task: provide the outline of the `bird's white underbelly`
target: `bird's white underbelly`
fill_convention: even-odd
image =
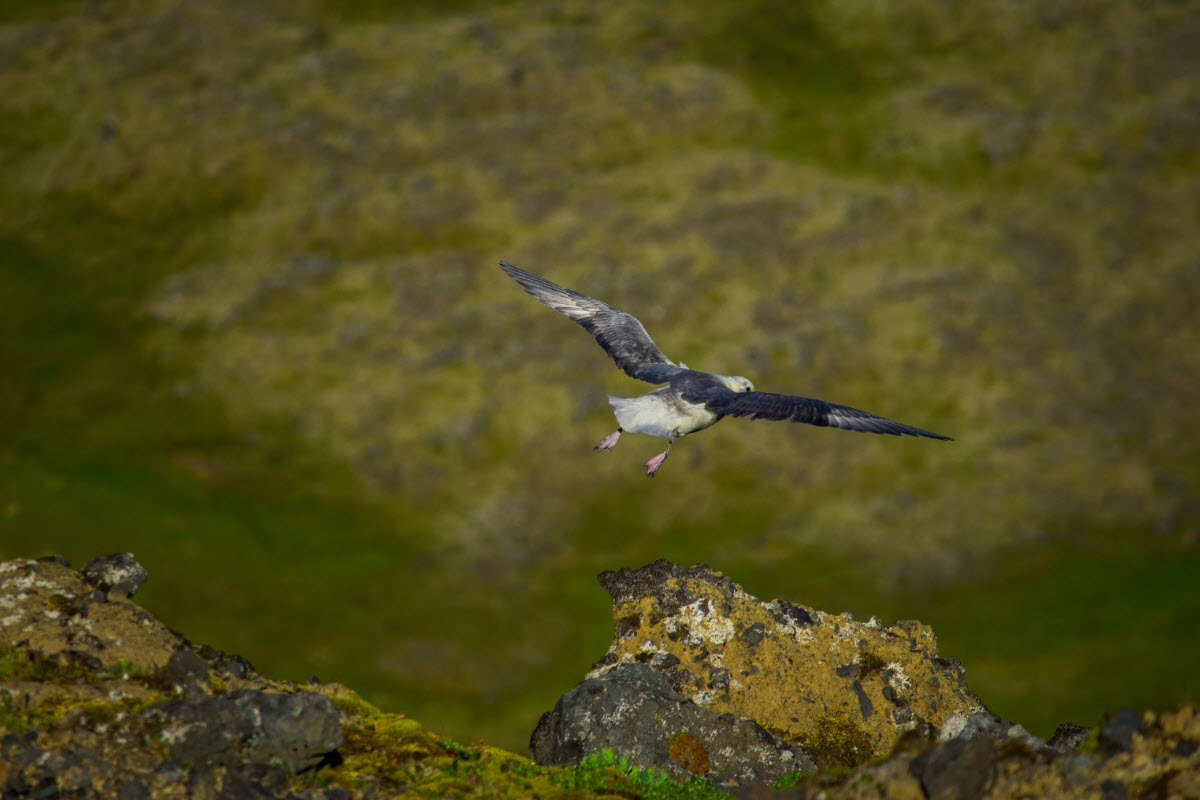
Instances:
[[[719,415],[709,410],[702,404],[689,403],[676,395],[667,388],[633,398],[608,397],[618,422],[622,430],[666,438],[681,436],[709,427],[719,419]]]

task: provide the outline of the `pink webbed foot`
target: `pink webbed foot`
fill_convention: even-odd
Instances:
[[[667,457],[668,453],[669,452],[665,451],[650,459],[645,465],[646,473],[648,477],[654,477],[657,472]]]
[[[594,447],[594,451],[597,452],[614,449],[622,433],[622,429],[618,429],[608,435],[599,443]]]

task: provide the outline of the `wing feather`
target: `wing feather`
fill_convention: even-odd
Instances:
[[[655,344],[638,319],[604,302],[558,285],[502,261],[500,267],[530,294],[542,303],[570,318],[594,336],[599,344],[622,370],[632,377],[654,383],[665,383],[682,368],[674,365]]]
[[[884,418],[853,408],[817,399],[755,391],[741,393],[725,390],[709,392],[702,400],[709,410],[728,416],[795,422],[854,431],[882,434],[917,436],[950,441],[948,437]]]

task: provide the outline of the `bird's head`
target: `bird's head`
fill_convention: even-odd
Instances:
[[[720,375],[721,382],[730,389],[735,392],[741,393],[754,391],[754,385],[750,380],[742,376],[730,376]]]

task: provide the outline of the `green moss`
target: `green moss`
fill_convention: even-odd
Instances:
[[[10,699],[6,698],[0,703],[0,731],[17,733],[34,728],[44,727],[57,718],[51,709],[40,706],[30,707],[21,707],[15,704]]]
[[[800,785],[811,773],[799,771],[785,775],[772,784],[772,788],[782,791],[792,789]]]
[[[839,765],[822,766],[815,772],[799,771],[785,775],[775,782],[771,787],[777,790],[786,790],[802,787],[811,780],[815,781],[818,785],[824,788],[842,781],[853,773],[852,768]]]
[[[105,676],[126,678],[124,677],[142,677],[149,674],[146,670],[126,659],[118,659],[117,661],[101,670],[99,674]]]
[[[165,693],[156,692],[137,697],[124,697],[117,701],[99,700],[84,700],[66,695],[50,697],[34,705],[19,707],[7,698],[0,707],[0,727],[10,732],[18,732],[47,726],[64,718],[68,713],[78,710],[81,724],[87,727],[112,724],[118,720],[122,714],[129,714],[169,699]]]
[[[1080,753],[1091,754],[1096,753],[1099,748],[1099,736],[1103,726],[1103,722],[1091,728],[1080,743],[1077,749]]]
[[[611,749],[605,749],[600,752],[585,757],[575,769],[547,770],[547,776],[551,782],[573,791],[581,791],[603,795],[610,794],[629,795],[651,799],[685,798],[689,800],[716,800],[729,797],[727,793],[718,790],[708,781],[697,775],[682,784],[661,771],[634,767],[626,759],[615,755]]]
[[[18,648],[0,653],[0,679],[11,679],[26,680],[37,679],[33,676],[37,666],[34,654],[24,648]]]
[[[352,718],[358,719],[365,718],[372,718],[383,715],[382,711],[366,701],[356,693],[345,693],[331,696],[331,700],[336,707],[340,709]]]
[[[849,714],[843,711],[829,711],[818,720],[813,730],[799,733],[794,740],[803,745],[819,766],[852,768],[869,760],[873,753],[871,741],[863,729],[852,720]]]
[[[62,653],[50,658],[23,646],[0,653],[0,679],[34,682],[63,688],[63,694],[49,696],[30,706],[16,704],[8,698],[0,709],[0,725],[10,731],[18,731],[47,726],[76,709],[80,709],[85,722],[92,725],[112,723],[121,712],[132,712],[167,699],[165,692],[155,691],[136,697],[124,697],[117,701],[81,699],[70,694],[71,687],[89,683],[94,684],[125,676],[137,677],[144,674],[123,659],[108,667],[97,670],[76,654]]]
[[[45,682],[62,682],[93,678],[100,674],[74,653],[61,653],[51,658],[26,647],[18,647],[0,654],[0,678]]]
[[[375,788],[389,794],[401,793],[415,797],[496,797],[583,798],[611,794],[656,800],[714,800],[725,796],[704,779],[696,777],[684,784],[657,770],[637,769],[608,750],[585,758],[577,768],[544,767],[500,749],[479,745],[468,745],[432,734],[417,722],[401,715],[385,713],[351,696],[335,696],[334,702],[351,716],[344,727],[343,764],[318,773],[296,776],[297,784],[335,785],[350,789]]]

